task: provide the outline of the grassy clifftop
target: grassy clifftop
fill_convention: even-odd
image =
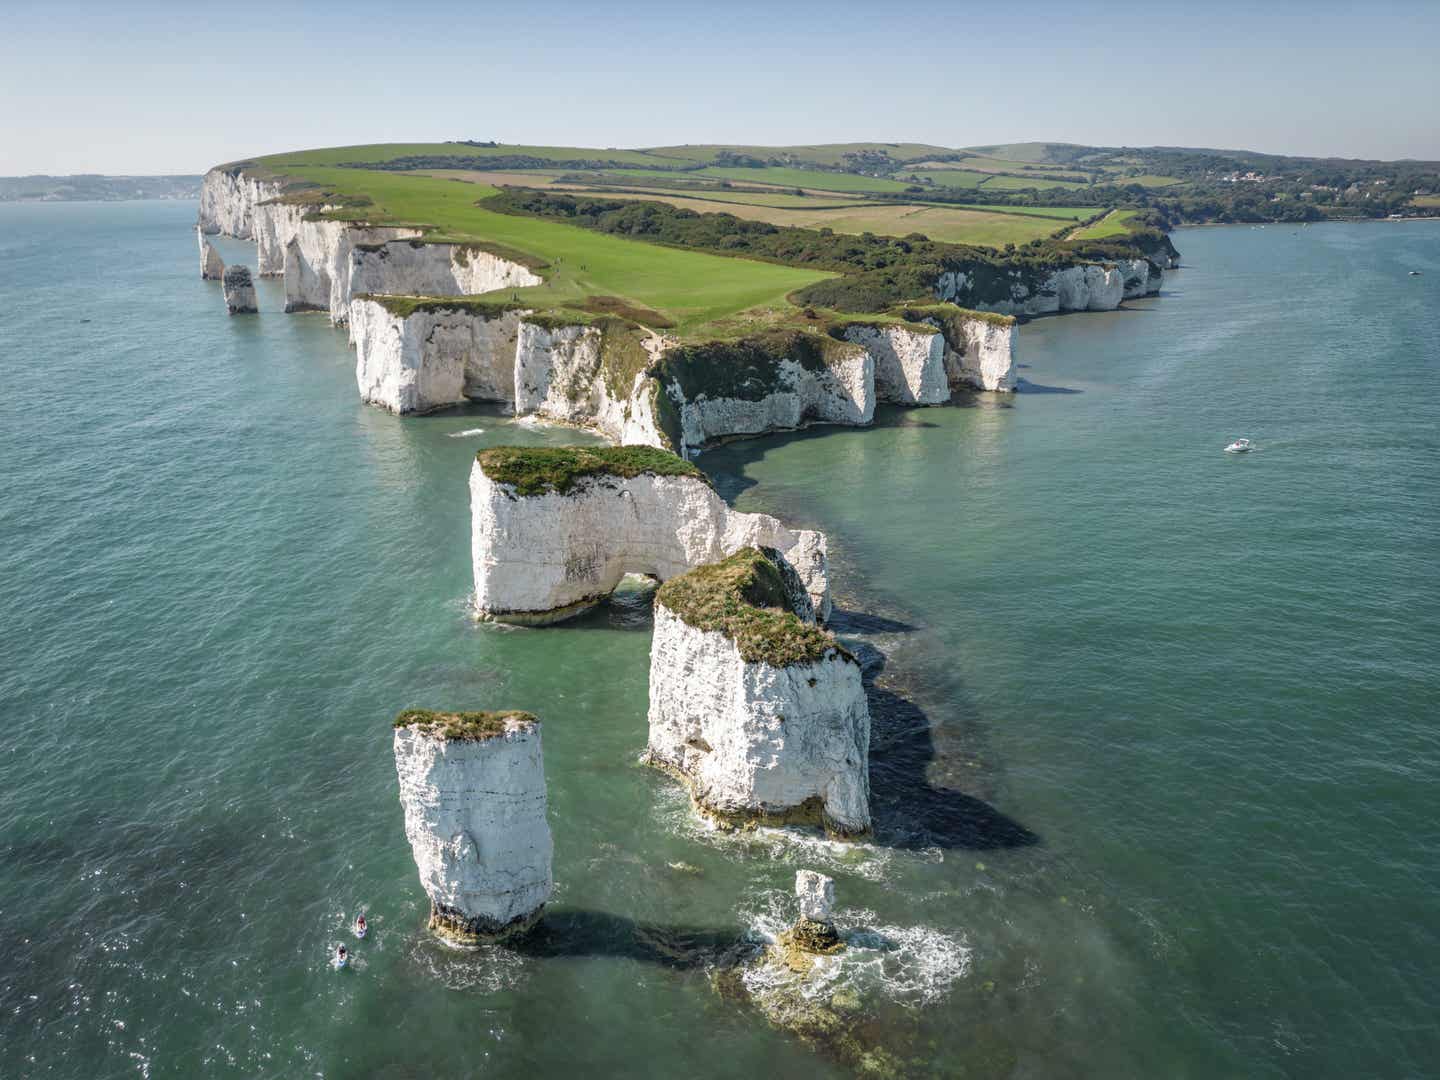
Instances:
[[[536,716],[530,713],[516,710],[443,712],[424,709],[408,709],[401,712],[392,723],[395,728],[415,728],[430,736],[459,741],[482,741],[503,736],[515,723],[528,728],[539,722]]]
[[[643,475],[688,477],[709,484],[708,480],[698,468],[668,451],[642,446],[598,447],[524,447],[502,446],[479,451],[477,460],[482,471],[491,481],[513,487],[520,496],[533,496],[551,493],[566,494],[585,479],[607,476],[626,479]]]
[[[838,646],[832,634],[800,619],[789,607],[780,568],[758,548],[744,548],[720,562],[698,567],[663,584],[657,594],[657,601],[695,629],[720,632],[735,642],[744,661],[782,667],[819,661]]]

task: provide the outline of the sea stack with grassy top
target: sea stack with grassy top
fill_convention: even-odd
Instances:
[[[726,827],[789,823],[817,825],[836,837],[853,837],[870,829],[868,771],[870,720],[858,662],[832,636],[805,618],[808,613],[784,559],[776,551],[747,547],[718,562],[700,567],[665,583],[657,593],[651,653],[648,762],[684,780],[699,811]]]
[[[255,291],[249,267],[242,264],[236,264],[223,269],[222,288],[227,308],[230,315],[253,313],[258,311]]]
[[[579,448],[495,447],[479,452],[471,471],[472,551],[476,609],[483,618],[538,625],[568,619],[608,595],[628,573],[666,580],[751,545],[778,549],[799,578],[817,616],[823,621],[829,614],[826,547],[823,533],[790,529],[769,515],[740,513],[729,509],[696,466],[667,451],[641,446]]]
[[[452,943],[472,945],[525,931],[537,920],[552,891],[552,839],[546,815],[547,803],[539,720],[525,711],[441,712],[413,709],[401,712],[394,722],[393,745],[406,830],[422,884],[431,900],[430,928]]]

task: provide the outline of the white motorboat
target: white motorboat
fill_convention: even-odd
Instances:
[[[1253,445],[1248,438],[1240,438],[1233,441],[1228,445],[1224,449],[1226,453],[1247,453],[1254,449]]]

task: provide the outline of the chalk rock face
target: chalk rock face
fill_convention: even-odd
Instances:
[[[648,364],[664,345],[658,337],[617,323],[558,325],[522,319],[519,326],[514,361],[514,398],[516,415],[531,415],[558,422],[593,428],[620,444],[669,448],[670,444],[658,427],[654,400],[661,387],[642,371],[631,371],[606,362],[606,334],[627,336],[629,345]]]
[[[804,362],[789,356],[779,358],[763,382],[758,379],[748,382],[744,394],[713,393],[703,390],[687,393],[679,379],[668,379],[664,389],[681,414],[681,451],[687,454],[719,439],[793,429],[812,422],[863,426],[872,422],[876,400],[876,363],[868,352],[857,349],[828,356],[822,364]]]
[[[789,529],[772,516],[732,511],[702,477],[642,474],[626,478],[605,474],[580,477],[568,491],[521,495],[512,485],[491,480],[481,459],[492,451],[484,451],[471,470],[472,554],[476,609],[483,618],[542,625],[570,618],[610,593],[628,572],[664,580],[748,546],[776,547],[799,574],[819,619],[828,618],[830,607],[826,545],[823,533]]]
[[[795,890],[799,903],[800,914],[804,918],[819,922],[828,922],[832,919],[835,900],[835,891],[833,879],[817,872],[806,870],[799,870],[796,875]]]
[[[796,822],[821,825],[842,837],[865,833],[870,827],[868,772],[870,722],[859,664],[816,627],[808,632],[828,639],[808,657],[772,663],[725,630],[692,625],[683,605],[673,609],[667,588],[687,581],[686,576],[667,584],[657,595],[651,653],[648,761],[684,778],[700,810],[728,824]]]
[[[969,295],[970,281],[963,272],[946,272],[937,279],[935,293],[940,300],[953,302],[973,309],[1013,315],[1034,315],[1077,310],[1112,310],[1119,306],[1125,292],[1124,278],[1119,269],[1095,264],[1087,264],[1056,269],[1033,290],[1020,279],[1020,271],[1011,271],[1016,279],[1010,288],[1011,296],[1009,300],[975,299]],[[1152,287],[1158,291],[1159,284],[1157,280]]]
[[[514,390],[514,359],[520,311],[477,312],[461,306],[447,307],[438,302],[404,315],[394,314],[380,299],[357,297],[351,301],[348,323],[350,340],[357,352],[356,378],[362,400],[400,414],[421,413],[471,400],[511,402]]]
[[[414,238],[389,242],[355,241],[352,258],[351,287],[354,294],[429,296],[459,296],[541,284],[543,279],[526,267],[477,248],[441,243],[427,243]]]
[[[1002,324],[979,317],[952,321],[952,338],[958,328],[958,340],[946,341],[945,368],[947,377],[952,386],[961,385],[988,391],[1008,391],[1014,389],[1014,372],[1016,329],[1015,323]]]
[[[223,280],[225,269],[223,260],[213,246],[197,226],[197,238],[200,252],[201,276],[202,280]]]
[[[284,270],[286,245],[300,232],[304,215],[314,208],[290,203],[262,202],[253,207],[251,230],[256,246],[257,274],[263,277],[281,276]]]
[[[341,324],[348,320],[350,302],[355,292],[352,281],[354,246],[361,244],[382,244],[392,239],[415,235],[417,230],[394,227],[362,227],[331,220],[302,220],[295,234],[287,241],[284,252],[283,271],[286,295],[286,311],[323,311],[328,313],[332,323]],[[399,292],[403,290],[371,289],[372,292]]]
[[[431,928],[450,939],[468,943],[528,928],[552,894],[552,837],[546,816],[547,802],[539,721],[525,713],[435,713],[413,709],[397,717],[393,745],[406,830],[421,882],[432,902]]]
[[[258,312],[256,297],[250,270],[244,264],[235,264],[225,269],[222,282],[223,294],[230,315]]]
[[[204,233],[212,235],[219,234],[242,239],[252,238],[254,208],[258,203],[278,197],[282,191],[279,181],[263,181],[250,178],[239,166],[212,168],[203,177],[200,199],[198,223]]]
[[[875,394],[879,401],[908,405],[939,404],[949,400],[951,392],[945,365],[945,342],[940,333],[922,333],[899,326],[857,326],[848,327],[845,333],[846,340],[862,345],[873,359]]]

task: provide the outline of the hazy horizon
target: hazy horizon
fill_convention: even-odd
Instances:
[[[1026,18],[996,18],[983,7],[958,5],[937,14],[871,9],[859,3],[688,10],[642,3],[603,17],[568,2],[524,15],[508,6],[438,4],[404,13],[359,0],[345,5],[252,5],[245,25],[220,31],[178,4],[150,2],[119,8],[70,2],[10,14],[0,49],[0,92],[15,105],[0,150],[0,176],[196,174],[217,163],[287,150],[381,142],[492,139],[507,143],[631,147],[694,143],[918,142],[957,147],[1016,142],[1067,142],[1091,145],[1207,147],[1315,157],[1440,160],[1440,129],[1423,104],[1440,100],[1440,72],[1432,48],[1440,34],[1440,5],[1400,2],[1358,9],[1340,4],[1209,5],[1203,11],[1164,3],[1116,20],[1102,6],[1031,4]]]

